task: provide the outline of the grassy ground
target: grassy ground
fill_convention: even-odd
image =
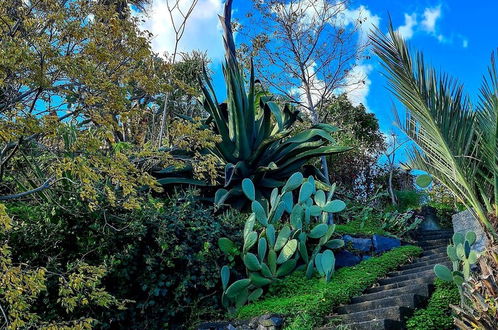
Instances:
[[[286,314],[286,329],[309,329],[322,324],[326,315],[330,313],[334,307],[349,302],[351,298],[361,293],[389,272],[408,262],[422,252],[421,248],[413,246],[403,246],[387,252],[380,256],[366,260],[355,266],[342,268],[336,272],[328,284],[321,279],[315,278],[308,280],[302,272],[296,272],[283,280],[273,285],[264,299],[243,307],[237,312],[237,318],[244,319],[259,316],[266,313]]]

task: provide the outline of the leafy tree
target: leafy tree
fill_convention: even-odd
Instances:
[[[373,113],[368,113],[366,109],[363,105],[353,106],[345,94],[338,96],[333,96],[326,101],[322,106],[322,110],[320,116],[322,121],[333,125],[337,127],[341,130],[335,137],[339,144],[351,147],[352,149],[345,153],[332,155],[328,157],[329,165],[333,170],[330,174],[332,182],[336,182],[343,193],[351,194],[355,197],[365,199],[369,197],[375,191],[374,177],[376,174],[376,165],[386,146],[383,135],[380,130],[378,121]]]
[[[93,1],[42,0],[34,2],[16,2],[17,7],[6,1],[0,2],[1,55],[0,78],[0,200],[18,198],[36,192],[44,199],[54,202],[60,198],[46,189],[56,189],[60,192],[77,194],[88,202],[91,210],[102,204],[132,208],[138,207],[138,189],[144,185],[160,191],[154,178],[146,172],[159,164],[171,166],[183,165],[183,161],[173,160],[169,153],[158,152],[151,142],[155,139],[153,127],[153,111],[161,99],[160,92],[168,87],[164,78],[166,64],[150,50],[149,35],[138,30],[136,18],[119,19],[113,8]],[[202,149],[216,141],[216,137],[192,123],[177,121],[171,125],[175,135]],[[195,163],[200,157],[194,157],[191,161]],[[210,178],[216,175],[211,169]],[[184,134],[190,134],[187,140]]]

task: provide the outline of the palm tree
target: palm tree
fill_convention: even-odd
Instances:
[[[463,284],[461,294],[465,303],[461,306],[452,306],[456,314],[455,325],[461,329],[492,329],[496,323],[498,298],[498,239],[497,231],[498,221],[498,74],[495,57],[492,53],[490,67],[481,87],[478,104],[474,106],[464,92],[463,85],[444,74],[439,74],[433,69],[425,65],[422,53],[418,52],[413,58],[404,40],[390,25],[387,36],[378,30],[371,36],[375,52],[380,58],[387,74],[389,88],[406,109],[406,115],[403,121],[396,112],[397,124],[415,144],[409,154],[412,167],[426,171],[448,188],[472,211],[483,225],[490,239],[487,248],[479,259],[479,271],[467,282]]]
[[[391,26],[387,35],[376,30],[371,37],[375,52],[380,58],[387,73],[389,89],[406,108],[406,116],[403,121],[396,112],[397,123],[415,145],[409,152],[409,159],[413,167],[427,172],[453,192],[468,207],[472,210],[492,238],[498,238],[496,230],[492,222],[498,215],[498,133],[497,129],[498,117],[498,77],[493,54],[488,78],[485,77],[478,105],[474,107],[464,92],[463,85],[445,74],[439,74],[432,68],[426,66],[422,53],[418,52],[413,58],[404,40]]]

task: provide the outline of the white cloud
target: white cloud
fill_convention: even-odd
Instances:
[[[346,78],[346,84],[349,86],[344,89],[351,103],[355,106],[362,104],[368,109],[367,101],[367,97],[369,93],[371,82],[370,78],[368,76],[373,69],[372,65],[368,64],[357,64],[348,74]],[[360,84],[357,83],[360,81]]]
[[[421,23],[424,30],[431,33],[435,33],[437,20],[441,17],[441,7],[440,5],[433,8],[426,8],[423,15],[424,19]]]
[[[416,13],[414,13],[410,15],[406,13],[404,15],[405,21],[404,25],[400,26],[397,30],[400,35],[406,40],[411,39],[414,33],[414,28],[416,27],[417,23],[417,17]]]
[[[374,14],[367,8],[363,5],[361,5],[355,9],[349,9],[347,8],[341,13],[342,17],[340,20],[342,24],[346,26],[350,24],[353,25],[358,25],[359,31],[359,36],[360,42],[366,42],[368,39],[368,35],[375,27],[379,27],[380,23],[380,17]]]
[[[207,51],[209,57],[213,59],[221,59],[224,53],[222,39],[222,33],[218,15],[222,14],[223,4],[222,0],[199,0],[187,22],[184,34],[179,44],[179,52],[188,52],[194,50]],[[137,13],[138,17],[143,20],[140,28],[147,30],[153,34],[152,45],[153,50],[162,55],[165,53],[172,53],[174,49],[175,39],[175,34],[173,28],[172,21],[167,8],[167,0],[152,0],[151,4],[147,9],[147,14]],[[193,0],[180,0],[180,8],[185,12]],[[179,24],[182,18],[180,14],[177,10],[173,16],[173,21]]]
[[[468,46],[468,39],[463,39],[462,42],[462,46],[463,48],[467,48]]]

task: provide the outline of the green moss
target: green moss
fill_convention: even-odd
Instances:
[[[459,304],[460,298],[458,288],[452,283],[436,279],[435,283],[436,288],[430,299],[426,308],[417,310],[411,318],[407,322],[407,330],[447,330],[454,329],[452,311],[448,304]]]
[[[287,329],[311,329],[315,326],[320,325],[326,315],[335,307],[349,302],[352,297],[358,295],[377,281],[381,277],[405,263],[411,258],[420,254],[423,249],[413,246],[403,246],[376,257],[366,260],[355,266],[342,268],[337,271],[329,283],[317,278],[307,280],[303,272],[296,272],[282,280],[272,285],[265,299],[243,307],[238,311],[237,318],[244,319],[259,316],[266,313],[276,313],[286,315]]]

